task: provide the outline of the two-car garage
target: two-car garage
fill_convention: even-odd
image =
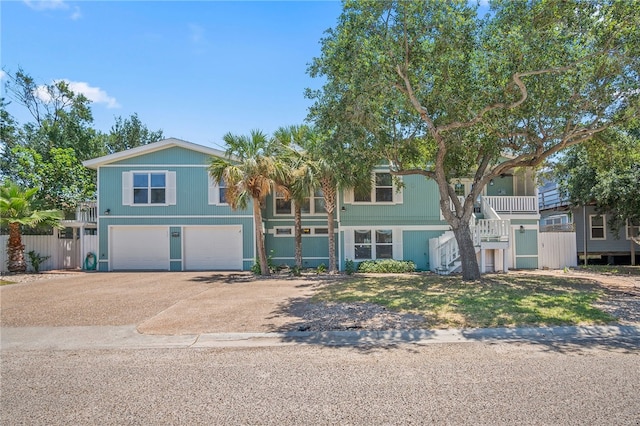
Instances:
[[[181,270],[243,270],[243,238],[241,225],[217,225],[213,226],[193,225],[177,227],[164,226],[145,226],[124,225],[109,227],[110,270],[170,270],[172,262],[181,265]]]

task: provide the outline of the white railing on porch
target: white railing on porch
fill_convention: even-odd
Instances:
[[[483,219],[479,219],[475,227],[475,232],[478,234],[477,238],[481,241],[508,241],[510,228],[510,220]]]
[[[536,196],[484,196],[482,197],[497,213],[538,213],[538,206]]]
[[[80,222],[91,223],[97,223],[97,207],[95,202],[84,202],[79,204],[76,208],[76,221]]]

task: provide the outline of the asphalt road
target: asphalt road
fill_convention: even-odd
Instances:
[[[3,350],[1,358],[0,424],[7,425],[210,425],[243,424],[287,425],[318,424],[364,425],[457,424],[639,425],[640,416],[640,356],[637,339],[592,339],[571,342],[479,342],[418,345],[335,347],[309,345],[208,349],[147,349]]]

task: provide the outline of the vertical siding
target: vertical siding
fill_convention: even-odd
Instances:
[[[369,226],[384,225],[405,225],[428,224],[442,224],[440,217],[439,196],[437,185],[432,181],[420,176],[404,176],[403,200],[402,204],[363,204],[355,203],[347,204],[341,202],[339,209],[344,206],[345,210],[340,212],[340,221],[343,226],[352,226],[365,225]],[[340,200],[345,199],[341,193]]]
[[[572,210],[573,214],[576,232],[576,246],[578,254],[583,254],[584,250],[584,237],[586,229],[587,241],[587,250],[591,253],[600,253],[621,252],[630,253],[630,241],[626,239],[625,228],[619,229],[619,238],[617,238],[608,223],[606,225],[606,240],[593,240],[589,238],[589,216],[597,214],[594,207],[588,206],[586,209],[586,227],[583,218],[583,213],[582,208]],[[605,214],[606,219],[608,219]]]
[[[576,245],[576,234],[573,232],[544,232],[539,234],[540,245],[539,254],[539,268],[561,269],[560,268],[577,266]]]
[[[504,177],[498,177],[493,179],[494,184],[486,186],[486,192],[488,196],[514,196],[513,183],[513,176],[506,176]]]
[[[515,267],[518,269],[534,269],[538,268],[538,231],[527,229],[523,233],[516,229],[515,232]]]
[[[412,260],[416,265],[416,269],[426,271],[430,269],[429,248],[429,239],[438,237],[443,234],[444,231],[403,231],[403,256],[404,260]]]

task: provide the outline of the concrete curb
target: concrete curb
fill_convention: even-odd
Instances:
[[[1,350],[53,350],[98,349],[203,348],[281,346],[288,345],[359,346],[373,345],[384,346],[403,344],[426,344],[495,341],[549,341],[602,339],[609,338],[640,338],[640,323],[628,325],[538,327],[540,328],[495,328],[473,329],[357,331],[237,333],[212,333],[181,335],[146,335],[138,333],[135,326],[35,327],[1,328]]]

